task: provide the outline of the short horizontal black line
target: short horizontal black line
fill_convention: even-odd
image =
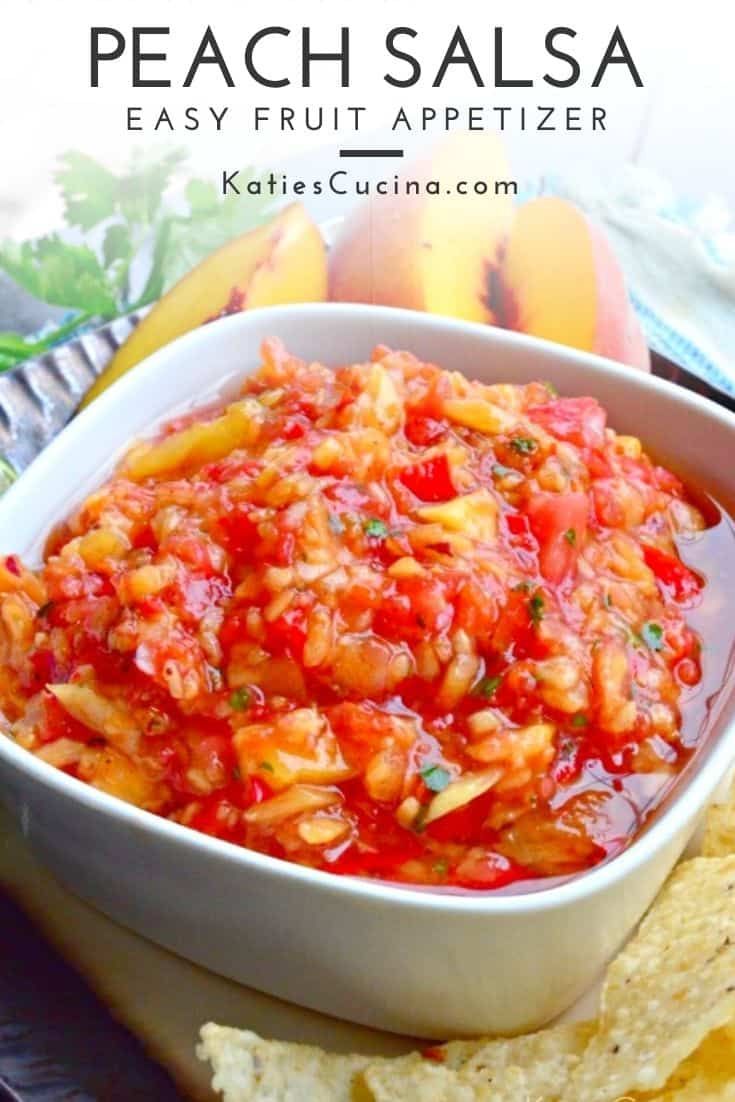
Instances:
[[[401,149],[340,149],[339,154],[340,158],[380,158],[384,157],[391,158],[402,158],[405,152]]]

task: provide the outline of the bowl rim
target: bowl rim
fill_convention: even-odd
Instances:
[[[709,799],[735,758],[735,721],[728,722],[704,761],[692,760],[691,774],[678,793],[675,786],[664,808],[624,850],[600,864],[545,887],[541,879],[532,889],[515,894],[463,893],[337,874],[269,856],[207,835],[110,796],[44,762],[0,732],[0,761],[29,779],[90,810],[156,836],[160,843],[192,848],[196,852],[228,863],[235,869],[279,877],[323,893],[342,896],[354,902],[376,902],[401,908],[430,909],[449,914],[522,915],[565,907],[617,885],[669,843],[692,817],[684,804],[702,814]],[[735,436],[735,414],[704,397],[661,378],[633,370],[612,360],[534,337],[480,324],[397,308],[341,303],[313,303],[265,307],[231,316],[181,336],[148,357],[78,414],[34,461],[0,500],[0,522],[21,505],[27,487],[42,492],[44,472],[54,466],[72,444],[78,429],[109,418],[122,398],[144,397],[146,390],[183,349],[204,350],[214,334],[259,327],[265,318],[272,317],[275,332],[283,315],[308,322],[337,316],[401,322],[424,330],[479,337],[499,350],[514,347],[542,350],[555,361],[577,366],[644,391],[665,394],[674,401],[724,425]],[[142,432],[150,431],[162,418],[151,418]],[[725,687],[720,707],[730,696]]]

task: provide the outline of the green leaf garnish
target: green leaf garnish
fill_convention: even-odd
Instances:
[[[259,763],[258,768],[265,771],[272,773],[274,772],[274,768],[272,764],[268,761],[264,760]]]
[[[587,726],[588,722],[587,716],[582,713],[578,713],[572,717],[571,722],[571,726],[574,728],[582,728]]]
[[[481,679],[474,690],[474,694],[489,699],[494,695],[502,682],[502,676],[489,676]]]
[[[533,438],[525,437],[513,437],[510,442],[511,448],[517,453],[521,455],[529,455],[536,451],[537,447],[537,443]]]
[[[643,625],[640,634],[641,638],[646,645],[651,649],[655,651],[661,650],[663,646],[663,629],[658,623],[652,622],[648,622]]]
[[[239,688],[230,694],[229,703],[231,708],[236,711],[244,711],[250,706],[251,700],[251,695],[246,688]]]
[[[545,606],[544,598],[540,594],[536,594],[528,601],[528,608],[530,619],[534,625],[538,625],[543,618]]]
[[[17,283],[36,298],[52,305],[69,307],[83,312],[90,316],[98,315],[102,317],[114,316],[117,306],[114,289],[102,264],[93,249],[86,245],[69,244],[56,234],[50,234],[31,242],[19,244],[7,242],[0,246],[0,267]]]
[[[440,792],[447,787],[451,779],[451,775],[447,769],[437,764],[433,764],[424,767],[419,773],[426,786],[433,792]]]
[[[388,534],[388,527],[383,521],[377,518],[371,518],[364,522],[363,528],[368,537],[383,540]]]
[[[572,546],[576,545],[577,534],[575,528],[570,528],[564,533],[564,537],[567,542]]]
[[[127,166],[115,173],[87,154],[72,150],[61,157],[55,178],[64,206],[67,225],[74,228],[76,241],[59,234],[50,234],[22,243],[0,242],[0,269],[37,299],[76,312],[40,338],[29,339],[18,333],[0,333],[0,372],[43,353],[90,322],[101,323],[154,302],[197,263],[221,245],[262,222],[272,204],[266,188],[254,193],[246,185],[257,178],[248,169],[241,173],[241,196],[220,197],[212,181],[189,179],[184,191],[184,201],[167,202],[168,189],[187,158],[182,149],[152,154],[134,151]],[[139,258],[148,267],[141,282]]]

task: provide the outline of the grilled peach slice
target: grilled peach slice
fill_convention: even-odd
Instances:
[[[319,231],[301,204],[294,204],[281,211],[272,221],[229,242],[204,260],[169,291],[152,309],[121,347],[85,398],[83,405],[88,404],[120,377],[148,356],[181,335],[209,321],[228,314],[263,306],[325,300],[327,287],[327,266],[325,245]]]

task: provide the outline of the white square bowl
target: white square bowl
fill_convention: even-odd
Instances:
[[[174,951],[228,977],[302,1005],[377,1028],[431,1038],[533,1029],[559,1014],[584,991],[642,916],[688,841],[716,787],[735,757],[733,709],[723,690],[707,743],[663,810],[631,846],[608,863],[564,883],[522,895],[442,894],[320,872],[229,845],[121,802],[66,775],[0,736],[0,790],[35,850],[68,887],[118,921]],[[304,305],[244,313],[200,329],[155,354],[82,413],[33,464],[0,503],[0,551],[37,560],[45,535],[83,496],[104,479],[125,447],[175,410],[206,401],[257,366],[262,338],[278,335],[296,355],[333,364],[360,361],[379,343],[410,349],[419,356],[485,381],[549,379],[565,394],[593,394],[606,407],[615,428],[641,436],[647,447],[723,502],[735,501],[735,416],[675,386],[596,357],[499,330],[404,311],[349,305]]]

